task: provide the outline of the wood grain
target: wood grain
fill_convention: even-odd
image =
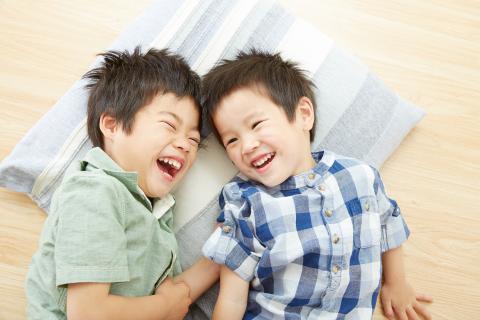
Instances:
[[[428,115],[407,137],[381,170],[389,192],[401,205],[412,234],[404,249],[409,279],[417,291],[431,294],[436,300],[430,307],[435,319],[477,319],[480,311],[480,124],[480,2],[473,0],[363,0],[359,1],[335,0],[280,0],[291,11],[309,21],[335,40],[340,46],[352,52],[369,65],[375,73],[402,96],[423,107]],[[60,1],[5,1],[0,2],[0,152],[0,159],[4,158],[36,122],[88,68],[96,53],[105,50],[115,38],[148,4],[148,0]],[[24,280],[30,259],[35,250],[45,216],[27,196],[0,189],[0,319],[25,319]],[[384,319],[378,307],[373,319]]]

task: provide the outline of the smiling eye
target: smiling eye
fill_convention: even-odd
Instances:
[[[192,145],[198,146],[200,143],[200,139],[194,138],[189,138],[189,142],[190,141]]]
[[[265,121],[266,120],[262,120],[258,121],[257,120],[254,124],[253,122],[252,129],[254,129],[261,123]]]
[[[162,121],[160,122],[166,125],[171,128],[171,129],[176,130],[175,124],[174,126],[172,123],[171,123],[167,121]]]
[[[231,144],[237,141],[237,138],[233,138],[229,139],[225,144],[225,148],[226,147]]]

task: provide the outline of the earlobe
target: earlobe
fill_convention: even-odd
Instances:
[[[313,128],[314,120],[315,119],[314,114],[315,111],[313,105],[312,101],[309,98],[305,97],[301,97],[298,103],[297,108],[297,116],[301,122],[304,130],[309,131]]]
[[[113,139],[118,128],[116,119],[114,117],[104,113],[104,114],[101,115],[99,122],[99,126],[105,139],[109,140],[113,140]]]

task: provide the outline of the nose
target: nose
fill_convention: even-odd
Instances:
[[[242,137],[242,154],[245,155],[249,154],[258,148],[259,144],[259,142],[255,137],[251,135],[246,135],[248,136]]]
[[[184,152],[189,152],[191,148],[191,146],[189,142],[187,137],[183,137],[179,136],[174,140],[173,145],[176,148]]]

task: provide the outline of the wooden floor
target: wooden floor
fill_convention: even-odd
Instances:
[[[282,0],[287,7],[317,26],[344,48],[354,53],[370,66],[373,71],[402,96],[424,107],[428,114],[380,170],[390,193],[400,203],[413,235],[405,246],[408,275],[417,290],[433,295],[435,302],[430,308],[435,319],[480,319],[480,32],[480,2],[475,0],[361,0],[357,1],[337,0]],[[95,54],[107,48],[124,27],[146,8],[148,0],[21,1],[5,0],[0,2],[0,159],[4,158],[27,131],[87,69]],[[24,319],[25,299],[23,289],[24,279],[31,256],[35,250],[45,216],[26,196],[0,189],[0,319]],[[375,319],[382,319],[381,311],[376,309]]]

